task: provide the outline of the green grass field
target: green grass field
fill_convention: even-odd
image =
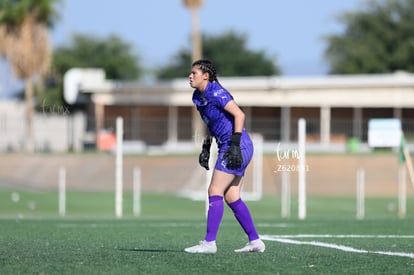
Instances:
[[[267,246],[265,253],[238,254],[232,251],[246,244],[247,238],[227,208],[217,241],[219,251],[213,255],[192,255],[183,252],[183,248],[193,245],[204,237],[204,202],[197,202],[164,194],[144,194],[142,198],[142,216],[138,218],[132,216],[132,201],[130,194],[125,194],[124,219],[114,219],[114,195],[110,193],[69,192],[67,196],[67,217],[58,217],[57,192],[36,192],[0,190],[0,274],[414,274],[414,198],[408,198],[406,219],[398,219],[396,198],[366,198],[366,219],[355,220],[355,198],[308,198],[308,218],[302,221],[297,219],[296,201],[292,200],[292,218],[286,219],[280,218],[280,198],[266,197],[257,202],[248,202],[260,233]]]

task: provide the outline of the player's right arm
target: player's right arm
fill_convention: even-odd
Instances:
[[[209,165],[210,151],[212,140],[212,136],[208,134],[204,139],[202,147],[202,150],[199,156],[199,164],[207,170],[209,170]]]

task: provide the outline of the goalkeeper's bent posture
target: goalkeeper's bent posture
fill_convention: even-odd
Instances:
[[[208,189],[209,201],[209,206],[207,218],[207,225],[205,238],[197,245],[184,249],[189,253],[216,253],[217,249],[216,242],[217,235],[224,211],[224,203],[223,198],[231,209],[247,236],[249,241],[244,248],[235,250],[235,252],[264,252],[266,246],[260,239],[253,222],[249,209],[240,196],[242,178],[253,154],[253,144],[248,134],[244,128],[245,115],[235,102],[231,94],[218,82],[216,68],[210,60],[198,60],[192,64],[192,68],[189,77],[190,86],[195,89],[192,99],[198,110],[211,135],[205,138],[199,158],[200,165],[208,170],[208,162],[210,155],[210,148],[213,136],[216,140],[219,151],[212,178]]]

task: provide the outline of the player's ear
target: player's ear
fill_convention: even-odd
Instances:
[[[208,80],[209,78],[209,74],[210,73],[207,72],[203,73],[203,78],[204,80]]]

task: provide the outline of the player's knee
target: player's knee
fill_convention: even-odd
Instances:
[[[224,197],[225,200],[227,204],[233,203],[234,202],[241,198],[240,197],[239,193],[229,192],[227,192]]]
[[[214,185],[210,185],[208,191],[208,195],[211,196],[224,196],[224,190],[223,190],[220,188]]]

